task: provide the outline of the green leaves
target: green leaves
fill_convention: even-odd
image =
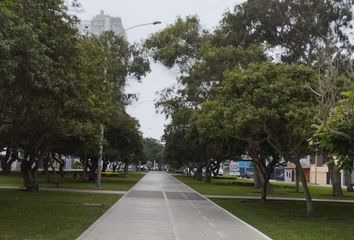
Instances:
[[[317,126],[315,135],[314,136],[319,145],[321,149],[336,157],[340,160],[340,164],[344,166],[346,170],[353,169],[353,161],[354,157],[353,153],[354,147],[354,112],[353,91],[348,91],[343,93],[342,92],[343,99],[337,103],[328,119],[326,119],[325,123]]]
[[[124,108],[128,101],[124,93],[127,77],[133,76],[139,79],[149,70],[149,64],[146,57],[138,46],[130,46],[126,40],[113,34],[113,32],[107,32],[98,38],[91,36],[80,36],[77,27],[77,17],[71,15],[62,0],[42,0],[36,1],[21,0],[17,1],[0,1],[0,103],[2,110],[0,117],[0,145],[19,148],[35,156],[49,151],[56,151],[62,154],[72,154],[79,155],[85,152],[96,156],[99,139],[99,124],[103,123],[110,126],[119,118],[123,121],[126,114]],[[129,119],[132,123],[132,135],[139,138],[136,122]],[[119,128],[125,128],[124,124],[120,124]]]
[[[185,71],[185,65],[190,63],[192,59],[196,58],[197,51],[200,47],[201,39],[203,35],[202,29],[200,25],[199,20],[196,16],[191,16],[184,19],[178,18],[174,25],[172,25],[160,32],[152,35],[147,41],[146,39],[145,46],[150,52],[155,61],[159,61],[163,63],[167,67],[171,68],[176,65],[181,69],[181,73]]]
[[[218,93],[214,99],[203,103],[199,123],[199,127],[205,132],[226,138],[236,137],[245,141],[258,141],[262,139],[266,139],[277,146],[275,150],[282,150],[279,154],[284,155],[290,152],[295,148],[299,148],[298,143],[302,142],[301,147],[306,148],[306,140],[312,136],[311,124],[314,122],[315,102],[311,95],[310,89],[305,86],[313,85],[314,75],[313,71],[303,66],[291,65],[276,65],[269,63],[261,63],[257,64],[253,64],[247,69],[230,71],[225,75],[225,79],[218,90]],[[306,153],[297,149],[302,156]],[[215,126],[219,126],[220,130],[215,130]]]
[[[352,4],[350,0],[338,1],[321,1],[287,0],[283,1],[277,0],[252,0],[236,6],[234,10],[226,13],[220,28],[217,32],[217,41],[223,44],[231,44],[235,46],[240,46],[247,47],[251,44],[258,43],[267,43],[269,48],[278,47],[284,48],[280,56],[283,63],[299,63],[313,66],[316,62],[317,58],[320,53],[322,48],[330,46],[323,46],[330,43],[336,38],[338,46],[347,47],[349,43],[349,40],[345,30],[351,26],[352,13],[351,10]]]

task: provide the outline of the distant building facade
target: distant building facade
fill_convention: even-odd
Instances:
[[[253,163],[251,161],[233,160],[225,160],[222,164],[222,171],[224,176],[234,176],[250,178],[253,177],[254,173]]]
[[[117,35],[121,35],[125,37],[126,39],[126,36],[122,22],[121,18],[119,17],[112,17],[109,15],[107,15],[102,11],[91,20],[82,20],[80,24],[80,28],[81,32],[85,32],[86,31],[95,35],[99,35],[106,31],[112,31]]]
[[[328,156],[322,153],[315,153],[302,159],[301,163],[305,176],[305,178],[308,183],[322,185],[326,185],[331,184],[331,178],[328,166]],[[295,164],[289,162],[285,168],[285,177],[284,182],[296,182],[296,169]],[[345,175],[343,170],[340,171],[341,177],[341,185],[345,187],[346,183],[347,177],[350,177],[354,184],[354,172],[349,176]]]

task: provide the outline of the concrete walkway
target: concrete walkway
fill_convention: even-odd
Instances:
[[[136,240],[217,240],[221,239],[238,240],[264,240],[269,238],[254,228],[229,213],[183,184],[167,173],[156,172],[152,172],[147,174],[123,197],[109,210],[83,233],[77,240],[115,240],[119,239]]]
[[[102,194],[117,195],[123,195],[127,193],[127,191],[107,190],[84,189],[80,189],[58,188],[39,188],[40,191],[55,192],[59,192],[82,193]],[[210,199],[224,199],[247,200],[261,200],[261,198],[257,196],[246,196],[224,195],[201,195],[204,197]],[[354,203],[354,200],[348,199],[329,199],[321,198],[323,199],[313,198],[312,201],[317,202],[350,203]],[[283,201],[306,201],[306,198],[296,198],[276,197],[267,197],[268,200]],[[1,189],[8,190],[25,190],[25,187],[11,186],[0,186],[0,191]]]

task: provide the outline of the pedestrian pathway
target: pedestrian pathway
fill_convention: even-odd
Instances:
[[[147,174],[123,197],[109,210],[83,233],[77,240],[114,240],[118,239],[137,240],[235,240],[261,240],[270,239],[262,233],[229,213],[182,183],[167,173],[157,172],[152,172]]]
[[[127,191],[107,190],[85,189],[78,189],[58,188],[40,188],[39,191],[56,192],[60,192],[81,193],[104,194],[123,195],[127,193]],[[224,199],[247,200],[259,200],[262,198],[255,196],[246,196],[224,195],[201,195],[204,197],[210,199]],[[338,199],[314,198],[313,201],[316,202],[323,202],[344,203],[354,203],[354,200],[350,199]],[[306,198],[296,198],[276,197],[267,197],[267,200],[282,201],[306,201]],[[0,189],[9,190],[25,190],[25,187],[13,186],[0,186]]]

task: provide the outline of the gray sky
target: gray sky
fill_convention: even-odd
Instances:
[[[217,25],[221,19],[224,12],[228,9],[232,9],[234,5],[244,1],[240,0],[144,0],[80,0],[83,10],[78,16],[84,20],[90,20],[102,10],[106,13],[112,16],[120,16],[122,19],[124,29],[125,28],[144,23],[156,21],[161,21],[162,25],[144,26],[127,31],[128,41],[133,42],[146,38],[152,33],[161,29],[174,22],[178,16],[198,15],[204,28],[211,29]],[[174,84],[176,74],[171,70],[169,70],[158,64],[151,63],[152,72],[139,83],[129,80],[127,91],[137,93],[140,100],[128,107],[128,112],[139,120],[141,126],[141,130],[145,137],[152,137],[158,139],[162,136],[164,127],[166,121],[164,116],[156,114],[153,100],[157,99],[156,92]]]

